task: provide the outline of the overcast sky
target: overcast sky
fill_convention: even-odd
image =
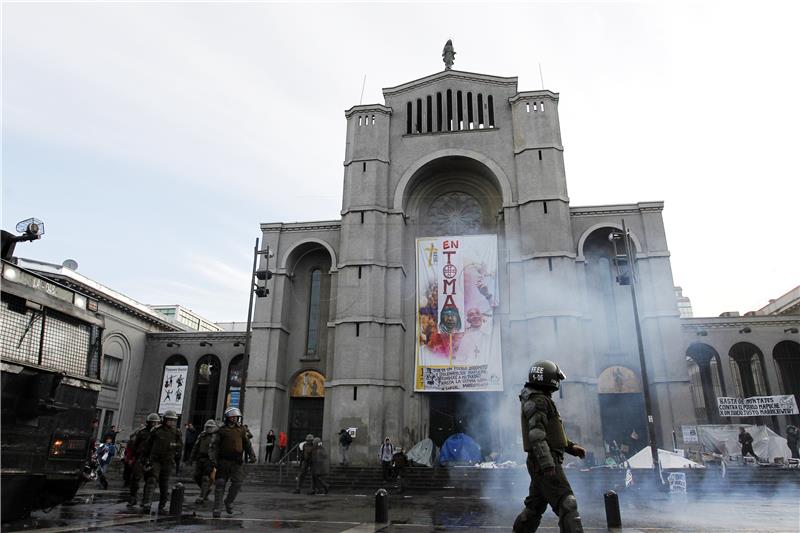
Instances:
[[[76,259],[81,273],[146,304],[180,303],[215,321],[244,320],[253,244],[261,222],[339,219],[346,123],[342,111],[359,102],[365,74],[364,103],[383,103],[381,90],[442,70],[441,51],[446,39],[453,38],[458,70],[519,77],[519,90],[540,89],[540,62],[545,88],[561,93],[559,106],[571,206],[662,200],[675,283],[691,298],[696,316],[715,316],[725,310],[751,311],[800,284],[798,144],[800,140],[799,3],[677,2],[460,4],[85,3],[2,3],[2,227],[10,230],[18,220],[34,216],[45,221],[47,233],[42,241],[18,246],[18,254],[51,262]]]

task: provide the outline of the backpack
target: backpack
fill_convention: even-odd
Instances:
[[[340,439],[340,443],[345,446],[347,446],[351,444],[353,439],[349,433],[350,432],[345,432],[341,435]]]

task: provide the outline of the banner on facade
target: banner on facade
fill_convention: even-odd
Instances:
[[[493,316],[498,305],[497,254],[497,240],[495,235],[474,235],[424,238],[417,239],[417,297],[415,391],[433,392],[442,391],[499,391],[503,389],[500,335],[500,326]]]
[[[163,414],[168,410],[175,411],[179,416],[182,412],[183,397],[185,393],[185,387],[188,370],[188,366],[182,365],[180,366],[165,366],[158,413]]]
[[[778,395],[776,396],[759,396],[746,398],[722,397],[717,398],[718,407],[720,416],[731,417],[766,416],[800,414],[798,411],[798,406],[794,395]]]

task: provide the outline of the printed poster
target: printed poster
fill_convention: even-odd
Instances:
[[[417,291],[415,391],[429,392],[452,391],[501,391],[503,387],[500,335],[500,327],[494,315],[499,303],[497,241],[496,235],[422,237],[416,240],[417,265]]]
[[[188,366],[183,365],[181,366],[165,366],[164,374],[161,391],[158,413],[163,415],[168,410],[174,410],[179,416],[182,412],[183,397],[185,393],[185,387],[188,370]]]

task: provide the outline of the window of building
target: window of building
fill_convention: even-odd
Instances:
[[[311,272],[310,295],[309,300],[307,340],[306,351],[307,355],[316,355],[319,332],[320,310],[321,269],[315,269]]]
[[[116,387],[119,385],[122,363],[122,359],[104,353],[101,371],[101,380],[104,384],[112,387]]]

